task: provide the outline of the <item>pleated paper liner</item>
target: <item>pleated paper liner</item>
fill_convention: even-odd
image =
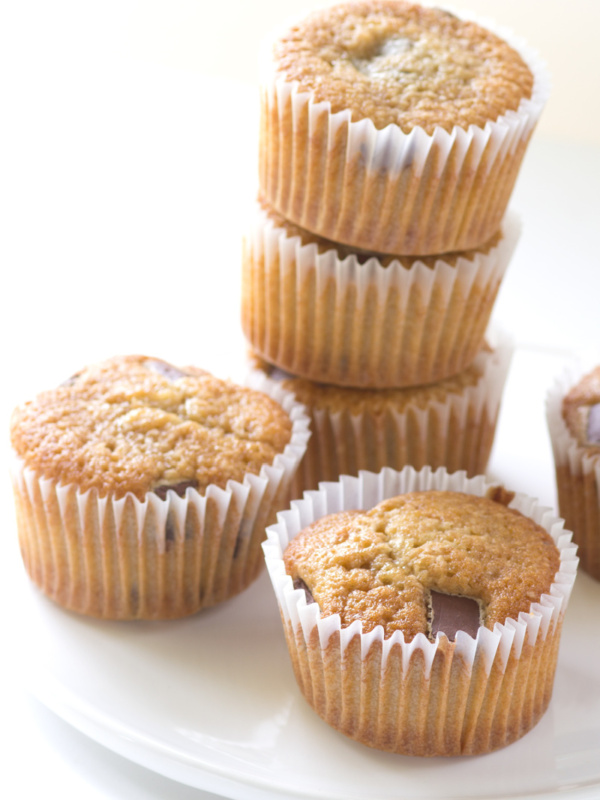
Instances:
[[[554,458],[559,511],[566,524],[573,532],[573,537],[578,546],[581,569],[595,579],[600,581],[600,454],[594,454],[579,444],[568,428],[561,412],[563,398],[582,376],[581,370],[574,368],[565,371],[548,391],[546,402],[546,415]]]
[[[396,388],[437,382],[464,370],[480,351],[497,294],[520,233],[519,217],[509,212],[491,245],[477,250],[434,259],[383,259],[373,254],[364,261],[362,255],[335,250],[335,245],[297,234],[297,227],[275,224],[269,212],[257,205],[255,223],[245,240],[242,273],[242,326],[246,338],[258,355],[289,373],[318,382],[362,388]]]
[[[258,359],[252,360],[253,367],[256,363],[272,378],[278,380],[304,404],[311,419],[311,436],[306,453],[293,480],[292,496],[300,498],[305,490],[316,489],[321,481],[336,481],[341,474],[357,475],[360,470],[378,471],[386,466],[399,470],[408,465],[418,469],[428,465],[434,468],[445,466],[449,472],[464,470],[470,477],[485,473],[493,443],[502,395],[513,350],[513,341],[507,333],[496,327],[491,329],[485,338],[488,345],[477,355],[473,363],[464,373],[434,385],[396,390],[359,390],[314,383],[282,372]]]
[[[418,127],[405,134],[395,123],[378,130],[369,119],[352,122],[350,109],[332,113],[329,102],[314,102],[310,92],[300,91],[298,85],[277,77],[265,49],[261,103],[261,120],[259,150],[259,180],[263,197],[287,219],[321,236],[357,248],[401,255],[424,255],[472,249],[488,241],[500,227],[529,141],[549,94],[549,78],[538,56],[508,32],[499,30],[499,34],[520,53],[535,77],[531,99],[522,99],[519,108],[486,123],[484,127],[453,128],[450,133],[439,127],[430,135]]]
[[[548,593],[532,604],[529,611],[490,630],[481,626],[476,638],[459,631],[454,642],[439,634],[433,642],[421,633],[408,643],[398,631],[385,640],[381,625],[364,635],[359,620],[342,629],[338,615],[322,617],[317,603],[307,603],[304,590],[295,590],[285,570],[282,555],[288,542],[303,528],[328,513],[352,509],[368,509],[385,499],[405,492],[432,489],[458,491],[483,496],[492,485],[480,476],[469,479],[462,473],[448,474],[445,469],[416,471],[409,467],[399,472],[387,468],[376,474],[365,472],[358,477],[343,476],[338,483],[323,483],[318,491],[306,493],[268,529],[264,549],[267,566],[279,607],[296,680],[306,700],[331,727],[368,746],[401,754],[424,756],[450,756],[487,753],[513,742],[530,730],[543,715],[551,698],[562,623],[577,570],[576,548],[562,520],[527,496],[518,493],[510,505],[548,530],[560,551],[560,568]]]
[[[247,381],[248,385],[271,396],[289,413],[293,423],[290,442],[271,464],[263,465],[259,475],[247,474],[242,482],[230,480],[225,489],[211,484],[203,495],[189,487],[182,498],[170,489],[164,499],[150,491],[142,502],[130,493],[117,500],[110,495],[100,496],[95,488],[82,493],[75,485],[64,485],[33,472],[20,461],[13,464],[13,480],[20,547],[27,574],[43,593],[66,609],[96,617],[112,619],[165,619],[185,616],[224,601],[245,589],[258,577],[264,563],[261,547],[267,525],[274,520],[277,511],[289,504],[291,480],[305,451],[309,434],[308,418],[303,407],[274,382],[255,372]]]

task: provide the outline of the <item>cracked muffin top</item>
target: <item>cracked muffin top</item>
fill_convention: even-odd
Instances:
[[[562,407],[562,413],[567,426],[579,445],[588,449],[590,455],[600,455],[600,364],[581,379],[567,394],[563,400]]]
[[[412,492],[386,500],[369,511],[347,511],[323,517],[304,529],[289,544],[284,553],[285,568],[298,588],[304,588],[309,598],[317,603],[323,615],[339,614],[343,628],[360,619],[365,633],[382,624],[386,638],[399,629],[408,642],[420,632],[433,639],[438,630],[452,639],[456,628],[475,635],[480,624],[489,628],[525,612],[549,590],[560,565],[559,551],[549,534],[538,524],[506,505],[512,495],[497,488],[486,498],[456,492],[436,491]],[[471,621],[440,623],[434,618],[438,615],[454,615],[447,605],[440,610],[438,601],[467,598],[473,608],[465,614]]]
[[[314,12],[283,34],[274,44],[272,53],[275,77],[298,83],[301,91],[312,92],[315,102],[330,101],[332,113],[350,108],[353,122],[369,117],[379,130],[394,122],[406,133],[419,126],[429,134],[439,125],[449,132],[454,127],[483,126],[508,111],[517,109],[521,101],[531,97],[534,82],[532,72],[519,54],[499,37],[474,23],[462,20],[439,8],[427,8],[398,0],[372,0],[365,2],[345,3]]]
[[[58,387],[42,393],[34,400],[14,410],[11,421],[11,441],[13,449],[26,465],[45,477],[76,485],[82,492],[95,487],[102,496],[112,492],[117,499],[130,491],[141,500],[149,490],[164,497],[169,487],[181,494],[190,486],[202,493],[210,483],[225,488],[229,479],[242,481],[246,473],[258,474],[263,464],[270,464],[290,440],[292,425],[290,418],[280,405],[263,393],[221,380],[193,366],[180,369],[164,361],[140,355],[116,357],[86,368]]]

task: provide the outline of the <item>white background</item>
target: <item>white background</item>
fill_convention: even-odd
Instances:
[[[323,3],[282,0],[211,2],[132,0],[15,2],[0,5],[1,118],[0,232],[2,359],[1,409],[5,441],[10,411],[16,402],[57,383],[88,362],[122,352],[143,352],[181,363],[196,363],[222,375],[238,375],[245,348],[238,322],[240,237],[254,191],[256,156],[256,86],[259,42],[273,27]],[[552,73],[553,91],[525,161],[512,204],[523,220],[523,234],[496,305],[496,318],[511,330],[526,353],[578,355],[600,363],[598,231],[600,170],[600,70],[598,66],[600,2],[588,0],[475,0],[451,4],[512,28],[542,54]],[[11,583],[22,578],[15,542],[8,479],[2,485],[5,539],[0,563],[3,609],[9,636],[5,644],[0,733],[4,753],[0,795],[11,797],[55,797],[202,798],[203,794],[145,772],[83,738],[28,697],[14,667],[21,637],[29,635],[12,600]],[[514,454],[514,475],[524,490],[539,488],[532,476],[537,470],[546,502],[554,503],[551,466],[543,419],[544,386],[528,384],[526,373],[522,382],[508,385],[502,456]],[[533,417],[521,418],[519,408],[529,408],[534,397]]]

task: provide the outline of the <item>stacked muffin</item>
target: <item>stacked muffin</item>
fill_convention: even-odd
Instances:
[[[506,342],[491,341],[487,359],[495,365],[492,381],[485,366],[486,330],[497,293],[518,236],[518,225],[505,211],[527,145],[548,91],[539,64],[485,29],[443,11],[390,0],[341,4],[313,14],[276,39],[269,52],[262,92],[259,161],[260,194],[254,227],[246,239],[243,264],[242,326],[255,353],[271,366],[303,381],[339,386],[334,413],[351,421],[340,426],[318,400],[323,390],[303,393],[314,423],[318,409],[327,430],[355,428],[365,440],[384,416],[396,420],[398,436],[424,442],[434,433],[439,458],[425,445],[407,459],[387,452],[379,463],[337,461],[339,470],[445,464],[448,452],[465,452],[450,467],[476,473],[484,472],[492,440],[474,456],[462,441],[475,430],[494,428],[507,361]],[[305,488],[313,488],[325,474],[304,469]],[[361,400],[361,423],[345,402],[356,408],[356,390],[370,390]],[[464,388],[473,385],[473,374],[463,380],[456,377],[475,368],[478,399]],[[327,446],[341,452],[344,442],[336,436]],[[320,445],[318,424],[308,454]],[[461,425],[448,426],[448,419],[459,414]],[[449,378],[459,386],[442,387]]]

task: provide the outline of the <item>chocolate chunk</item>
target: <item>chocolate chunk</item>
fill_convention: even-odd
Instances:
[[[301,589],[305,591],[306,600],[308,604],[315,602],[314,598],[310,590],[303,580],[299,578],[293,579],[293,585],[294,589]]]
[[[494,502],[507,506],[511,503],[515,496],[515,492],[510,491],[501,486],[494,486],[489,488],[486,493],[486,497]]]
[[[600,444],[600,402],[590,407],[587,426],[587,441],[591,444]]]
[[[457,631],[463,631],[470,635],[475,637],[480,626],[480,607],[478,602],[474,599],[462,596],[444,594],[432,590],[430,594],[431,602],[431,638],[434,639],[437,633],[444,633],[450,641],[454,641]]]
[[[147,359],[144,363],[147,368],[173,381],[188,375],[188,373],[169,363],[158,359]]]
[[[79,377],[81,375],[81,371],[76,373],[75,373],[65,380],[59,385],[62,387],[68,387],[74,385],[76,381]]]
[[[170,489],[182,498],[188,488],[193,488],[197,489],[199,484],[197,480],[191,479],[168,485],[167,484],[158,486],[153,489],[153,492],[158,495],[162,500],[166,499],[167,493]]]
[[[451,19],[459,19],[456,15],[452,13],[445,9],[434,6],[435,10],[441,14]]]

